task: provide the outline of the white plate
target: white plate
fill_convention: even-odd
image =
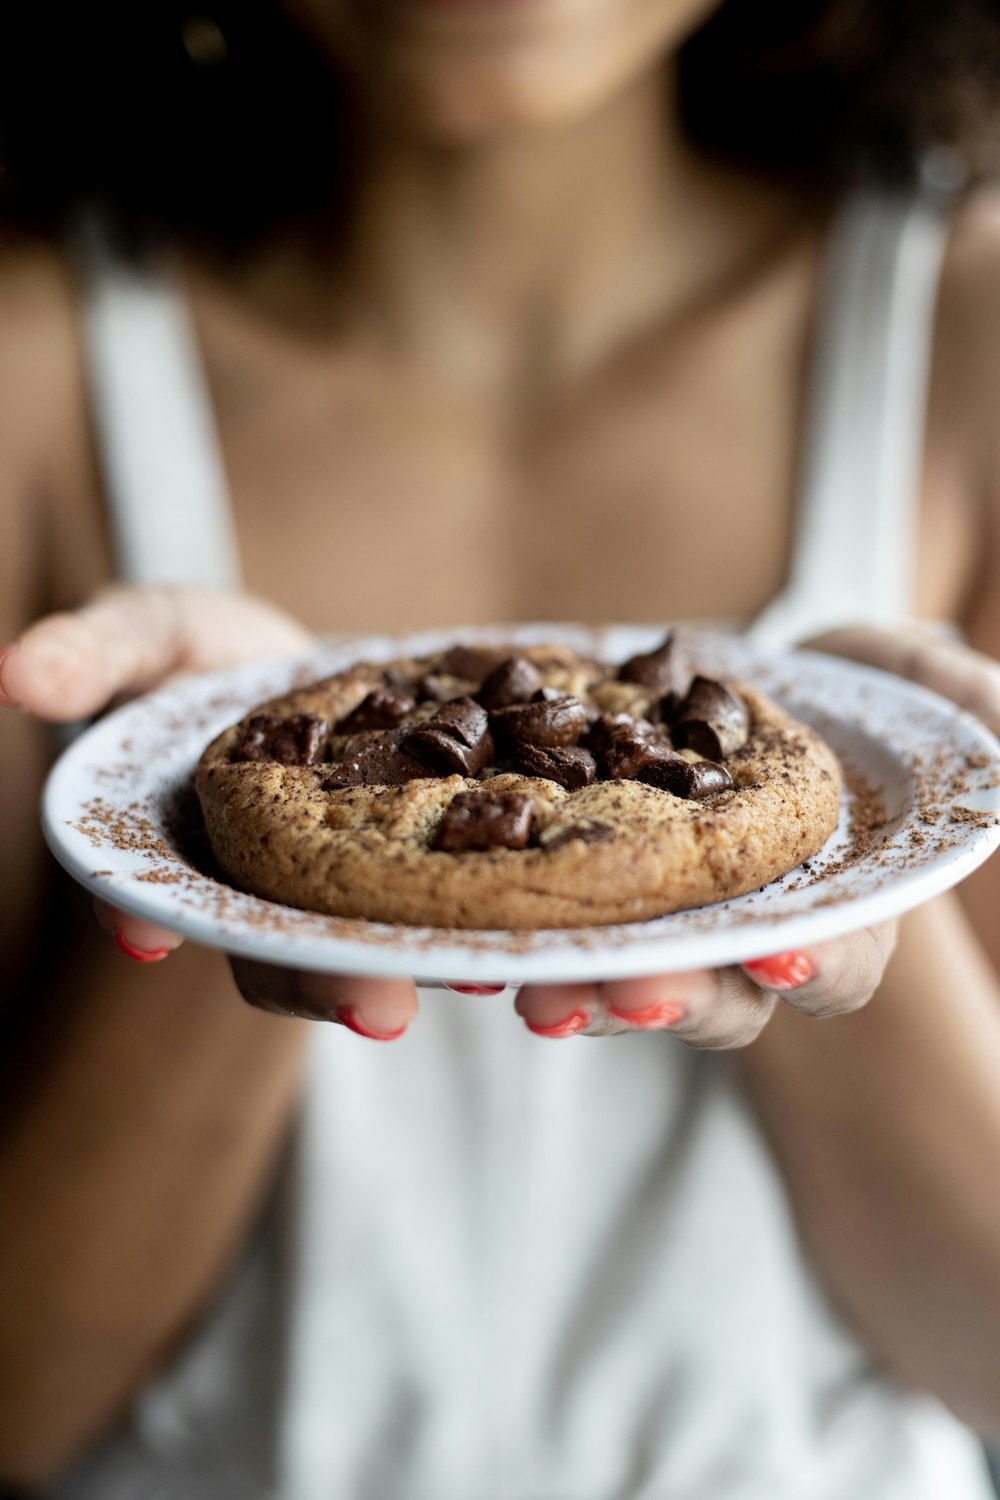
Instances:
[[[427,653],[457,640],[475,642],[563,640],[614,662],[661,640],[663,628],[613,627],[599,631],[549,624],[437,632],[414,637],[342,640],[325,646],[306,661],[258,663],[176,683],[101,720],[66,750],[49,777],[43,800],[43,828],[54,855],[86,889],[121,908],[209,946],[289,966],[360,974],[413,975],[488,983],[608,978],[720,965],[809,945],[902,913],[962,880],[1000,843],[1000,745],[979,722],[937,695],[885,674],[815,653],[768,655],[733,637],[686,631],[700,670],[746,678],[819,730],[842,758],[850,780],[839,827],[819,856],[755,894],[642,923],[579,930],[468,932],[386,925],[303,912],[241,893],[204,872],[208,864],[191,786],[192,770],[209,739],[257,703],[363,659]],[[857,838],[857,823],[873,801],[882,803],[885,821],[872,844]]]

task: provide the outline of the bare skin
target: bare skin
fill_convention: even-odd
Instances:
[[[39,995],[28,979],[50,929],[49,876],[35,830],[34,795],[46,754],[36,721],[71,718],[178,671],[300,646],[307,630],[390,629],[507,618],[748,618],[777,591],[788,560],[803,379],[828,210],[698,163],[663,118],[664,81],[650,71],[683,7],[663,2],[633,84],[569,99],[558,128],[507,137],[510,109],[528,106],[511,84],[491,138],[451,152],[376,132],[369,189],[356,206],[344,259],[327,263],[297,246],[278,246],[228,285],[207,264],[184,263],[224,446],[249,588],[285,613],[232,600],[114,594],[76,618],[28,622],[74,605],[113,581],[69,288],[62,267],[37,253],[12,258],[0,283],[0,638],[21,643],[0,662],[0,689],[34,715],[0,714],[0,818],[9,855],[0,878],[4,973],[12,973],[11,1011],[60,1009],[61,1029],[31,1052],[31,1086],[20,1091],[0,1153],[0,1201],[20,1205],[0,1248],[1,1475],[27,1484],[47,1481],[96,1438],[211,1295],[262,1196],[296,1099],[304,1025],[234,1004],[230,977],[211,955],[185,951],[159,969],[133,970],[110,942],[81,941]],[[958,1212],[977,1195],[985,1202],[1000,1168],[1000,1023],[992,921],[1000,880],[990,867],[970,888],[971,930],[947,907],[908,939],[883,982],[878,1006],[827,1029],[796,1015],[856,1010],[878,985],[893,934],[862,934],[806,955],[816,975],[784,997],[742,969],[621,985],[521,991],[518,1013],[546,1025],[581,1007],[602,1031],[608,1002],[625,1014],[681,999],[688,1013],[673,1029],[696,1046],[745,1045],[743,1065],[820,1264],[853,1316],[888,1362],[984,1427],[1000,1425],[988,1354],[1000,1342],[1000,1221]],[[984,550],[996,580],[995,324],[1000,324],[1000,232],[987,205],[961,218],[945,272],[924,469],[917,601],[922,615],[963,619],[980,650],[1000,655],[996,586],[983,588]],[[1000,724],[994,666],[960,649],[911,660],[911,642],[868,637],[838,643],[976,703]],[[417,1012],[413,987],[331,978],[310,995],[320,1013],[349,1002],[376,1030],[393,1030]],[[297,1008],[297,976],[242,969],[243,993],[268,1008]],[[436,135],[469,128],[447,80],[424,89],[421,120],[437,99]],[[939,1121],[934,1172],[903,1171],[928,1152],[926,1117],[903,1106],[932,1082]],[[103,910],[99,917],[147,953],[176,940]],[[926,1292],[941,1254],[959,1258],[967,1273]],[[821,1130],[814,1104],[819,1086],[843,1129]],[[884,1299],[884,1259],[896,1269],[898,1302]],[[41,513],[50,525],[43,562],[35,528]],[[133,1088],[114,1089],[124,1063]]]

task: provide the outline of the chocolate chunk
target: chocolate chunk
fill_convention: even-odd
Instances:
[[[490,711],[530,701],[541,686],[541,676],[532,663],[522,657],[512,657],[504,661],[487,676],[476,696],[477,700]]]
[[[749,716],[745,703],[722,684],[712,679],[698,676],[694,680],[679,713],[674,729],[674,739],[679,746],[690,748],[710,760],[719,761],[745,745],[749,730]]]
[[[504,739],[521,745],[528,744],[550,748],[574,745],[587,725],[588,717],[585,706],[576,698],[561,694],[554,699],[509,706],[496,711],[490,718],[495,733]]]
[[[648,653],[638,654],[630,658],[619,668],[617,676],[620,681],[636,683],[654,692],[661,694],[674,693],[681,696],[687,691],[690,680],[690,670],[673,634],[668,634],[660,646]]]
[[[456,677],[479,683],[505,658],[510,656],[510,649],[463,646],[459,645],[449,649],[436,658],[433,668],[434,675],[439,674]]]
[[[555,782],[567,790],[574,790],[590,784],[596,777],[596,760],[589,751],[581,747],[546,748],[529,744],[519,747],[515,759],[515,769],[523,775],[544,778]]]
[[[408,731],[401,742],[403,752],[416,757],[435,772],[444,775],[455,773],[473,777],[493,760],[495,753],[487,711],[469,697],[462,697],[446,703],[432,718]]]
[[[364,731],[393,728],[414,712],[416,704],[411,697],[387,689],[375,689],[350,713],[337,723],[336,732],[340,734],[352,734]]]
[[[725,767],[709,760],[705,760],[689,766],[689,797],[695,799],[711,796],[733,789],[734,785],[732,777]]]
[[[385,668],[382,674],[384,686],[394,693],[409,696],[413,690],[413,674],[398,666],[392,666]]]
[[[542,846],[546,851],[554,851],[576,841],[581,841],[587,844],[605,842],[614,835],[611,825],[598,821],[571,826],[562,830],[550,838],[543,841]]]
[[[722,766],[707,760],[691,764],[678,755],[654,762],[642,768],[638,774],[637,779],[685,799],[701,799],[732,789],[733,782],[729,772]]]
[[[680,711],[683,701],[681,695],[674,691],[668,691],[651,707],[650,716],[654,722],[666,726],[672,726]]]
[[[487,712],[470,697],[464,696],[445,704],[423,727],[432,726],[445,729],[466,746],[472,747],[479,743],[488,732],[489,720]]]
[[[245,726],[232,758],[238,761],[276,761],[283,764],[312,765],[322,761],[326,750],[329,735],[327,723],[319,716],[300,714],[283,718],[271,715],[257,715],[251,718]]]
[[[417,691],[420,701],[434,701],[440,703],[446,703],[467,695],[468,687],[474,684],[474,680],[434,674],[428,674],[421,679],[417,685]]]
[[[507,792],[490,794],[462,792],[453,799],[440,822],[432,844],[433,849],[451,853],[488,850],[496,848],[524,849],[530,838],[534,813],[531,799],[520,794]]]
[[[602,715],[591,727],[587,737],[588,746],[596,756],[606,776],[612,779],[633,779],[641,769],[657,760],[675,755],[669,740],[651,724],[643,720],[634,720],[624,715],[618,716]]]
[[[428,724],[411,732],[406,741],[406,751],[417,756],[430,770],[431,774],[445,775],[458,774],[473,778],[495,759],[495,751],[491,736],[487,733],[477,746],[466,746],[447,731]]]
[[[360,785],[401,785],[408,781],[434,775],[424,764],[399,748],[403,733],[397,729],[385,733],[354,755],[338,764],[322,786],[323,790],[334,791]]]

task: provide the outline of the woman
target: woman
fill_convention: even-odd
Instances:
[[[99,208],[74,259],[35,244],[11,251],[0,291],[3,467],[0,691],[28,715],[3,715],[4,937],[14,1043],[1,1169],[4,1403],[0,1472],[13,1484],[64,1496],[454,1496],[971,1497],[989,1493],[979,1448],[940,1403],[983,1432],[1000,1428],[995,1352],[1000,1345],[1000,1031],[994,869],[905,922],[897,953],[886,929],[730,971],[520,991],[515,1009],[536,1033],[652,1031],[652,1036],[545,1047],[498,1001],[429,993],[418,1008],[412,985],[238,967],[239,1007],[225,966],[171,937],[106,909],[98,913],[143,974],[49,898],[33,808],[46,754],[42,722],[77,719],[173,673],[305,646],[308,629],[384,629],[511,617],[754,619],[793,576],[775,632],[805,631],[891,606],[961,623],[973,648],[998,655],[995,455],[1000,233],[987,195],[948,209],[885,188],[842,209],[847,163],[912,164],[927,68],[996,56],[987,7],[928,22],[919,6],[775,6],[765,19],[693,0],[289,1],[282,7],[133,18],[126,38],[67,16],[41,56],[81,132],[65,139],[56,186],[27,45],[11,48],[11,178],[22,220],[45,226],[85,196]],[[986,657],[915,632],[863,631],[828,642],[921,677],[1000,724],[998,671]],[[131,277],[107,245],[114,225],[170,234],[170,259]],[[183,589],[232,576],[227,513],[202,381],[207,382],[249,594]],[[888,479],[832,399],[850,392],[894,438]],[[836,565],[794,530],[801,510],[853,547]],[[916,329],[899,380],[882,335]],[[922,460],[918,437],[935,294],[937,317]],[[131,56],[130,83],[107,74],[112,39]],[[324,1029],[259,1010],[306,1012],[346,1023]],[[898,577],[906,537],[915,538],[913,578]],[[167,144],[156,123],[184,90]],[[278,1169],[296,1117],[295,1171]],[[927,145],[963,121],[930,119]],[[881,290],[867,311],[850,276]],[[129,582],[66,614],[117,575]]]

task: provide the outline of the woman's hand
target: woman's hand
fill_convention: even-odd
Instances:
[[[172,677],[270,656],[290,655],[308,650],[315,639],[291,618],[257,598],[242,594],[197,589],[120,587],[105,589],[79,611],[48,616],[28,628],[16,642],[0,651],[0,704],[22,709],[48,722],[71,722],[91,716],[112,704],[151,690]],[[96,916],[130,957],[149,962],[163,958],[183,940],[172,933],[95,901]]]
[[[905,678],[938,693],[977,717],[1000,738],[1000,663],[945,633],[932,623],[915,622],[903,628],[860,625],[834,630],[801,644],[806,647],[866,664]]]
[[[696,1048],[718,1050],[747,1046],[759,1034],[780,998],[809,1015],[823,1017],[849,1012],[863,1005],[876,989],[895,942],[895,924],[886,924],[844,938],[735,967],[617,981],[522,987],[514,998],[515,1009],[534,1034],[555,1039],[576,1035],[607,1036],[626,1031],[666,1030]],[[250,1003],[270,1012],[341,1023],[371,1039],[389,1041],[401,1036],[418,1011],[416,992],[411,981],[361,979],[337,975],[295,972],[245,960],[233,960],[233,971],[242,994]],[[471,994],[490,994],[490,987],[455,984],[449,987]]]

